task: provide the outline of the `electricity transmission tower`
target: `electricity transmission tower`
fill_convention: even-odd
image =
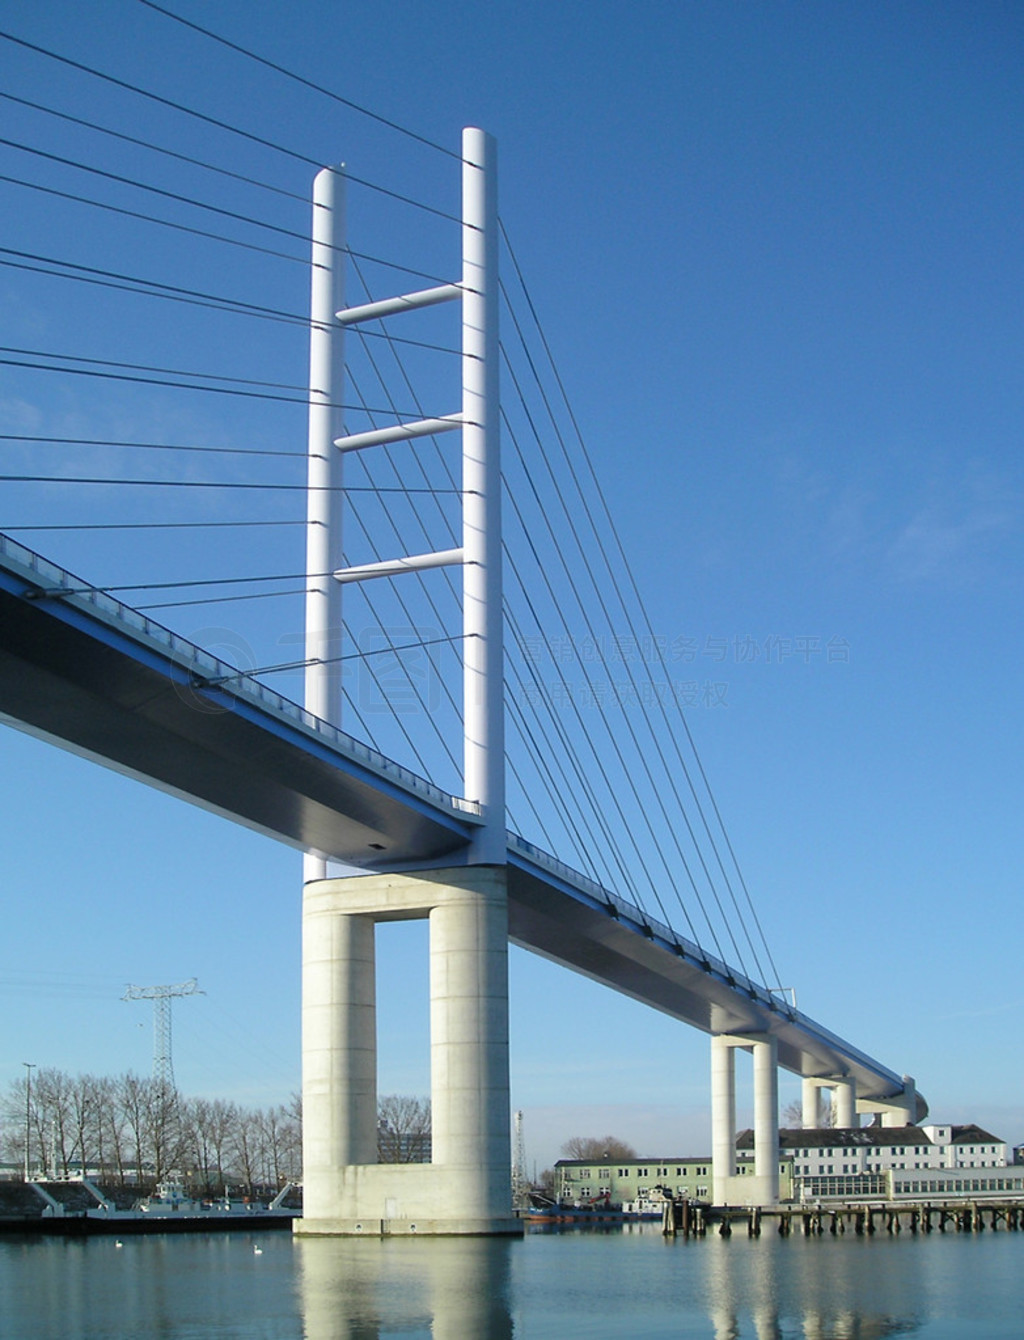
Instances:
[[[514,1115],[514,1135],[512,1177],[513,1205],[519,1207],[525,1205],[530,1185],[526,1170],[525,1145],[523,1125],[523,1114],[521,1110],[517,1110]]]
[[[128,984],[122,1000],[126,1001],[148,999],[153,1001],[154,1021],[153,1080],[165,1089],[173,1089],[174,1083],[172,1056],[171,998],[205,993],[197,986],[197,979],[193,978],[183,983],[143,987]]]

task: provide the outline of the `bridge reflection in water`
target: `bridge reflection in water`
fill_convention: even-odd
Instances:
[[[370,1340],[393,1334],[429,1335],[436,1340],[511,1340],[516,1331],[513,1321],[511,1293],[511,1239],[491,1237],[433,1237],[419,1241],[325,1236],[296,1239],[297,1283],[306,1340]]]
[[[296,1287],[306,1340],[377,1340],[391,1335],[430,1336],[437,1340],[507,1340],[514,1336],[583,1335],[605,1340],[620,1336],[770,1340],[875,1340],[913,1333],[927,1338],[932,1328],[970,1309],[969,1293],[976,1287],[958,1241],[950,1240],[951,1256],[938,1239],[855,1241],[766,1237],[759,1240],[709,1238],[701,1242],[657,1241],[660,1229],[647,1225],[600,1231],[539,1232],[521,1240],[498,1238],[355,1239],[348,1236],[296,1239]],[[992,1340],[1019,1334],[999,1320],[1010,1304],[988,1291]],[[1009,1235],[986,1243],[998,1258],[1013,1240]],[[994,1258],[982,1273],[989,1279],[1001,1269]]]

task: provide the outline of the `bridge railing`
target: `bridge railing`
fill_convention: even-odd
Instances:
[[[454,796],[303,708],[254,678],[253,673],[239,670],[106,592],[82,580],[0,532],[0,559],[4,568],[33,588],[36,599],[56,600],[87,612],[101,622],[166,656],[185,673],[192,692],[200,692],[214,700],[220,694],[255,706],[288,722],[393,783],[424,798],[437,807],[477,818],[481,809],[476,803]]]
[[[796,1013],[784,998],[765,986],[759,985],[691,941],[681,936],[668,925],[652,917],[645,911],[512,832],[508,834],[509,850],[520,854],[543,870],[604,907],[612,915],[635,923],[645,936],[659,942],[678,956],[689,961],[774,1011],[795,1019]]]

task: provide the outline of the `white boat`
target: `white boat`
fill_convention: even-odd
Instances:
[[[168,1180],[158,1183],[154,1193],[139,1200],[135,1208],[140,1213],[154,1217],[173,1215],[209,1217],[227,1215],[244,1215],[265,1213],[267,1206],[246,1200],[233,1203],[227,1195],[213,1200],[196,1200],[189,1195],[182,1183]]]

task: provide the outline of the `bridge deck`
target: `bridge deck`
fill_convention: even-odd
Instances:
[[[478,820],[475,807],[442,791],[141,615],[0,535],[0,719],[294,846],[366,869],[463,861]],[[510,834],[508,852],[511,940],[709,1033],[775,1033],[781,1066],[799,1075],[853,1076],[862,1098],[883,1098],[901,1092],[901,1078],[732,969],[544,853]]]

